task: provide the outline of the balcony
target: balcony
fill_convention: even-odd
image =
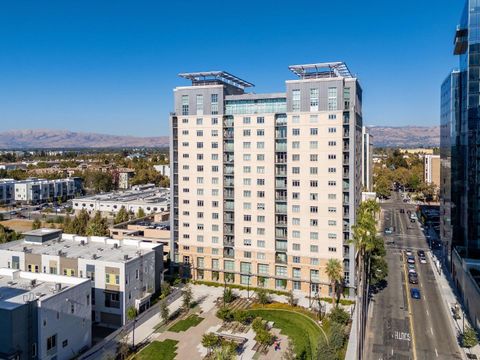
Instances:
[[[277,165],[275,171],[275,176],[280,177],[286,177],[287,175],[287,170],[286,165]]]
[[[344,170],[343,173],[343,178],[349,178],[350,175],[349,170]]]
[[[224,127],[232,127],[234,126],[234,122],[233,118],[226,118],[223,123]]]
[[[349,158],[343,158],[343,164],[344,166],[348,166],[349,164]]]
[[[225,154],[223,158],[224,163],[230,164],[234,162],[234,158],[233,154]]]
[[[222,149],[226,152],[233,152],[234,150],[234,143],[230,141],[226,141],[228,142],[224,142],[224,149]]]
[[[226,199],[233,200],[234,198],[234,191],[232,190],[228,190],[228,189],[224,191],[224,199]]]
[[[282,129],[277,129],[275,132],[275,138],[278,139],[286,139],[287,137],[287,132],[286,128],[280,128]]]
[[[234,226],[232,225],[228,225],[224,226],[224,235],[232,235],[233,237],[234,233]]]
[[[286,164],[287,162],[287,155],[282,153],[283,154],[276,154],[275,159],[275,163],[278,164]]]
[[[275,263],[278,264],[287,264],[287,255],[288,254],[284,253],[277,252],[275,255]]]
[[[287,230],[284,228],[276,228],[275,235],[276,239],[285,240],[287,239]]]
[[[234,223],[235,220],[233,215],[227,214],[225,214],[224,217],[224,222],[229,223]]]
[[[224,249],[223,254],[224,258],[232,258],[232,260],[235,256],[235,253],[233,248],[227,247],[225,248]]]
[[[286,189],[287,185],[287,181],[284,179],[276,179],[275,184],[276,189]]]
[[[276,251],[285,252],[287,251],[287,241],[285,240],[276,240],[275,243],[275,249]]]
[[[281,204],[275,204],[275,210],[276,214],[287,214],[287,205]]]
[[[234,247],[235,245],[234,240],[229,238],[224,238],[223,243],[224,246],[227,247]]]
[[[285,143],[276,143],[275,147],[275,151],[280,152],[286,152],[287,150],[287,144]]]
[[[234,137],[234,132],[230,130],[225,130],[223,134],[224,134],[224,139],[233,139]]]

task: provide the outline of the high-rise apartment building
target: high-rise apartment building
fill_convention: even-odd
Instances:
[[[175,111],[171,116],[172,208],[172,258],[190,268],[193,278],[284,290],[299,290],[305,292],[329,294],[329,281],[324,271],[327,260],[334,257],[343,263],[346,287],[354,285],[355,253],[350,242],[357,207],[361,198],[362,108],[362,91],[358,81],[343,62],[289,66],[297,78],[286,82],[286,92],[261,94],[245,92],[252,84],[224,71],[179,74],[192,84],[174,88]]]

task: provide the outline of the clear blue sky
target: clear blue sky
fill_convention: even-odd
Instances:
[[[439,87],[449,70],[458,64],[452,53],[453,34],[463,6],[462,0],[347,1],[262,1],[172,0],[164,1],[19,0],[0,2],[0,131],[9,129],[46,128],[146,136],[168,135],[168,115],[172,108],[172,88],[187,82],[176,76],[179,72],[207,70],[225,70],[256,84],[255,92],[284,91],[284,79],[294,78],[287,66],[293,64],[343,60],[360,79],[364,90],[364,120],[371,125],[439,124]]]

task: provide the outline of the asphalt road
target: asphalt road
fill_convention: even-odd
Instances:
[[[387,259],[389,270],[386,287],[373,294],[367,327],[366,354],[366,359],[378,360],[395,359],[416,359],[420,360],[429,359],[461,359],[456,340],[447,317],[450,315],[442,302],[440,293],[433,274],[432,263],[420,264],[417,254],[417,250],[422,249],[428,252],[428,244],[419,223],[411,223],[406,210],[415,211],[415,205],[406,204],[401,201],[400,194],[394,193],[390,200],[381,204],[383,220],[383,227],[393,226],[395,230],[393,234],[385,236],[387,247]],[[415,254],[419,284],[411,285],[406,280],[406,270],[403,255],[405,248],[411,248]],[[417,300],[410,297],[410,287],[417,287],[421,293],[421,299]],[[401,208],[405,209],[405,213],[399,213]]]

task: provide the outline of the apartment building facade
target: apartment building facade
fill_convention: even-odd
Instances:
[[[115,328],[124,325],[127,321],[127,308],[134,307],[141,312],[149,306],[151,296],[159,291],[163,270],[163,255],[162,244],[149,243],[134,239],[113,239],[105,237],[85,237],[69,234],[61,234],[60,230],[40,229],[25,233],[25,239],[0,245],[0,267],[15,269],[36,273],[57,274],[74,277],[87,278],[91,280],[91,296],[92,302],[91,321],[103,326]]]
[[[75,178],[70,178],[51,180],[32,178],[24,180],[18,180],[8,179],[0,180],[0,203],[9,204],[16,202],[21,203],[28,203],[33,204],[60,199],[65,200],[70,199],[82,193],[82,180],[79,178],[73,177]]]
[[[361,105],[362,91],[358,81],[343,62],[289,66],[297,78],[286,82],[286,92],[262,94],[246,93],[245,89],[254,85],[225,72],[184,73],[179,75],[191,81],[191,86],[181,86],[174,89],[175,111],[171,116],[172,210],[172,258],[184,265],[194,278],[283,290],[293,290],[325,295],[329,293],[329,282],[324,270],[329,258],[339,259],[344,266],[345,284],[347,288],[355,286],[355,253],[350,242],[351,228],[355,221],[355,211],[361,199],[362,118]]]
[[[91,326],[91,283],[86,279],[57,275],[27,272],[15,269],[0,268],[0,358],[24,360],[31,359],[51,359],[66,360],[70,359],[91,346],[92,333]]]
[[[362,126],[362,186],[364,191],[369,192],[373,191],[373,137],[369,130],[366,126]]]

